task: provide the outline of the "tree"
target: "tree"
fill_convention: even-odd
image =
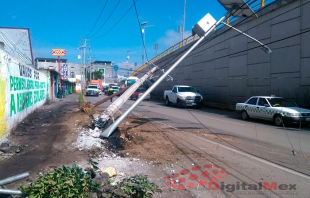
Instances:
[[[94,73],[93,71],[93,76],[95,80],[100,80],[104,78],[102,75],[103,73],[100,71],[95,71]]]

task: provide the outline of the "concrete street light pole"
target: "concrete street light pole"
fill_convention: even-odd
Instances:
[[[146,54],[145,49],[146,48],[145,45],[146,47],[145,40],[145,25],[148,23],[146,22],[142,22],[141,24],[142,28],[143,40],[143,49],[142,62],[143,60],[142,65],[145,63],[146,56],[144,55]]]
[[[208,23],[208,28],[200,38],[200,39],[191,46],[181,57],[181,58],[176,61],[152,86],[148,89],[146,91],[134,104],[130,106],[130,108],[119,117],[107,128],[103,131],[100,135],[101,138],[105,138],[109,137],[121,122],[139,105],[150,92],[154,90],[156,86],[164,80],[174,68],[178,66],[181,61],[185,59],[188,55],[190,53],[200,44],[209,33],[213,31],[213,29],[225,19],[224,15],[220,20],[216,22],[213,18],[211,18],[215,21],[213,22]],[[158,69],[156,65],[146,74],[141,78],[124,93],[124,98],[118,98],[116,102],[119,100],[120,102],[124,103],[129,97],[139,86],[141,84],[148,78]],[[117,105],[111,105],[104,113],[101,117],[102,120],[106,120],[113,115],[116,110],[120,108],[121,104]],[[111,111],[107,111],[110,107],[111,107]]]

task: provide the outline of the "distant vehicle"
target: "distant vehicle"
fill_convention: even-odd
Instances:
[[[125,81],[125,87],[128,87],[132,85],[138,80],[140,79],[137,77],[133,77],[135,76],[131,77],[128,77]]]
[[[101,92],[98,86],[99,85],[88,85],[86,89],[86,96],[99,96]]]
[[[165,90],[164,93],[164,98],[168,106],[172,103],[176,104],[178,106],[176,107],[191,106],[200,108],[203,104],[203,96],[196,91],[192,86],[184,85],[175,85],[172,90]]]
[[[100,90],[102,91],[103,89],[102,84],[102,80],[90,80],[90,84],[93,85],[98,85]]]
[[[128,78],[119,82],[119,85],[121,89],[128,87],[129,87],[139,80],[139,78],[137,77],[128,77]]]
[[[107,85],[104,89],[104,94],[107,95],[108,95],[108,90],[110,86],[117,86],[117,84],[113,83],[111,83]]]
[[[112,86],[113,90],[113,94],[119,92],[120,91],[118,86]],[[118,96],[119,96],[119,95],[118,94]]]
[[[310,124],[310,110],[298,107],[294,102],[285,99],[281,97],[269,96],[253,96],[243,103],[236,103],[236,112],[241,113],[242,119],[246,120],[250,118],[255,118],[268,120],[273,121],[276,126],[281,126],[285,123],[305,123]]]
[[[137,99],[141,97],[144,93],[145,91],[146,93],[146,89],[143,87],[138,88],[131,96],[130,99]],[[149,101],[150,99],[150,94],[149,94],[143,99]]]

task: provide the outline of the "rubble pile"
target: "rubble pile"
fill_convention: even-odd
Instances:
[[[77,131],[79,134],[75,143],[72,144],[73,147],[80,150],[89,150],[95,148],[104,148],[104,144],[106,141],[100,138],[100,131],[98,128],[92,129],[88,129],[78,128]]]

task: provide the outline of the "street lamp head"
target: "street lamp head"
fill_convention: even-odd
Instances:
[[[147,21],[143,22],[142,21],[141,26],[143,26],[147,24]]]

